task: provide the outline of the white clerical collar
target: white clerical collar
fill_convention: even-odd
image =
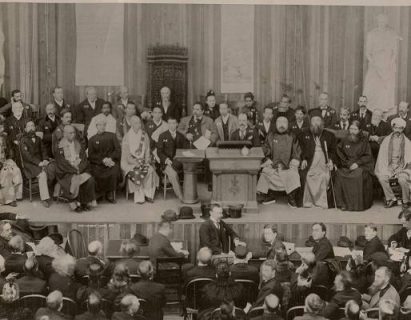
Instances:
[[[17,117],[17,116],[13,114],[14,117],[18,120],[20,120],[22,118],[23,114],[21,114],[21,115]]]
[[[157,123],[153,118],[154,125],[155,123],[158,127],[162,122],[161,118]]]
[[[93,109],[95,108],[95,105],[96,101],[92,102],[89,100],[88,101],[88,102]]]
[[[52,116],[48,115],[48,118],[54,122],[56,118],[56,116],[54,115]]]

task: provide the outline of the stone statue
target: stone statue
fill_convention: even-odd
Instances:
[[[401,40],[394,30],[388,26],[387,16],[383,14],[379,14],[376,18],[377,23],[377,27],[369,32],[366,37],[366,45],[365,52],[368,63],[368,67],[364,83],[363,94],[368,97],[368,106],[371,111],[378,109],[383,110],[386,116],[396,112],[395,107],[396,73],[397,75],[398,40]]]
[[[4,35],[1,24],[0,25],[0,95],[1,95],[4,83],[5,77],[5,67],[4,48],[5,37]]]

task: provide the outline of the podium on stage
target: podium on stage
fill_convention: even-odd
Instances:
[[[213,177],[213,186],[212,201],[220,202],[223,206],[244,204],[244,212],[251,213],[258,213],[256,194],[257,176],[260,168],[261,160],[265,157],[261,147],[256,148],[251,148],[248,155],[242,155],[241,150],[237,149],[210,148],[206,149],[206,157],[209,161],[210,167]]]

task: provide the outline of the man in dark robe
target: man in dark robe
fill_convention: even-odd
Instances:
[[[160,170],[164,172],[167,176],[170,182],[177,197],[181,200],[183,199],[183,195],[179,177],[179,175],[182,171],[182,164],[175,159],[176,151],[178,149],[183,149],[186,145],[186,140],[184,136],[179,132],[177,130],[178,123],[176,119],[171,116],[168,119],[168,130],[160,134],[157,145],[157,154],[159,158],[160,164]]]
[[[371,174],[374,167],[374,163],[369,144],[368,139],[363,135],[358,121],[353,121],[350,126],[348,136],[340,142],[337,148],[339,167],[336,174],[335,189],[335,193],[337,205],[341,210],[362,211],[370,208],[373,202],[373,193],[369,191],[374,189]]]
[[[93,87],[87,87],[86,90],[86,99],[81,102],[73,111],[73,122],[83,124],[85,125],[84,130],[85,134],[90,123],[92,118],[97,115],[101,113],[101,109],[103,104],[104,104],[104,100],[97,97],[97,90]]]
[[[263,164],[263,168],[257,186],[257,192],[265,196],[264,204],[274,203],[277,200],[272,196],[267,196],[269,190],[278,191],[285,191],[288,196],[288,204],[293,208],[297,208],[296,195],[301,185],[298,170],[300,163],[300,158],[301,150],[297,139],[292,134],[288,132],[288,119],[282,116],[276,120],[276,132],[270,132],[262,148],[267,159]]]
[[[301,171],[302,183],[304,187],[304,191],[302,204],[305,208],[314,206],[324,208],[329,208],[327,193],[329,183],[331,175],[330,171],[334,169],[334,163],[336,163],[336,140],[333,134],[327,130],[324,130],[323,124],[323,120],[321,116],[321,110],[316,110],[310,111],[310,129],[305,130],[298,136],[299,144],[301,147]]]
[[[366,96],[360,96],[358,100],[358,107],[356,111],[352,112],[350,117],[351,121],[352,121],[356,120],[360,122],[360,129],[364,131],[367,130],[367,125],[371,123],[372,115],[372,111],[367,108],[367,105],[368,101]]]
[[[368,138],[374,160],[374,162],[377,158],[380,147],[380,145],[385,137],[391,133],[391,127],[387,122],[383,120],[383,111],[376,109],[372,114],[371,121],[365,125],[364,131],[368,132]]]
[[[55,129],[59,126],[61,122],[60,117],[56,115],[56,109],[54,104],[50,103],[45,107],[46,116],[41,119],[40,120],[37,128],[38,132],[42,132],[42,138],[43,144],[47,152],[48,158],[53,158],[52,147],[52,135]]]
[[[64,136],[58,144],[58,148],[55,155],[56,163],[56,172],[58,181],[61,186],[63,192],[63,196],[69,199],[70,203],[70,208],[76,212],[87,211],[96,206],[95,187],[95,183],[94,179],[89,172],[89,166],[84,148],[76,137],[76,132],[74,127],[70,125],[66,125],[64,128]]]
[[[179,122],[182,115],[182,112],[180,107],[175,104],[171,102],[171,91],[168,87],[164,86],[165,87],[162,87],[160,91],[161,101],[157,102],[156,106],[159,106],[162,110],[162,116],[164,121],[167,121],[169,116],[174,116],[172,117],[176,118]]]
[[[273,122],[273,110],[271,107],[267,106],[265,108],[264,106],[263,118],[262,120],[257,122],[255,128],[258,132],[259,137],[260,141],[260,145],[264,143],[269,133],[275,131],[275,125]]]
[[[105,197],[108,202],[115,203],[114,194],[118,183],[118,179],[120,176],[120,171],[119,162],[121,158],[121,147],[115,134],[110,132],[105,132],[107,118],[102,114],[101,114],[95,118],[95,122],[97,129],[97,134],[91,137],[88,144],[88,157],[90,164],[90,171],[96,183],[96,198]]]
[[[248,122],[247,115],[244,113],[240,113],[238,117],[238,120],[239,128],[233,132],[230,138],[230,140],[235,141],[248,141],[252,143],[252,147],[259,147],[260,145],[260,139],[256,130],[248,126]]]
[[[28,121],[25,130],[25,134],[21,140],[20,147],[24,174],[28,179],[36,178],[38,179],[40,198],[44,207],[48,208],[50,204],[49,186],[51,189],[54,185],[55,179],[55,165],[54,160],[50,162],[46,149],[43,144],[41,139],[35,133],[35,126],[33,121]]]

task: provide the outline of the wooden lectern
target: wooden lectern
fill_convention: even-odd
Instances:
[[[206,158],[209,159],[210,169],[213,175],[213,186],[212,201],[220,202],[223,206],[244,204],[244,212],[251,213],[258,213],[256,194],[257,176],[260,168],[261,160],[265,157],[261,147],[257,148],[251,148],[248,155],[243,156],[240,149],[230,149],[208,148],[206,151]]]
[[[197,174],[196,170],[197,168],[197,164],[203,161],[205,157],[205,153],[204,150],[190,149],[177,149],[175,159],[183,164],[184,175],[183,194],[183,203],[190,204],[198,203],[197,184]]]

